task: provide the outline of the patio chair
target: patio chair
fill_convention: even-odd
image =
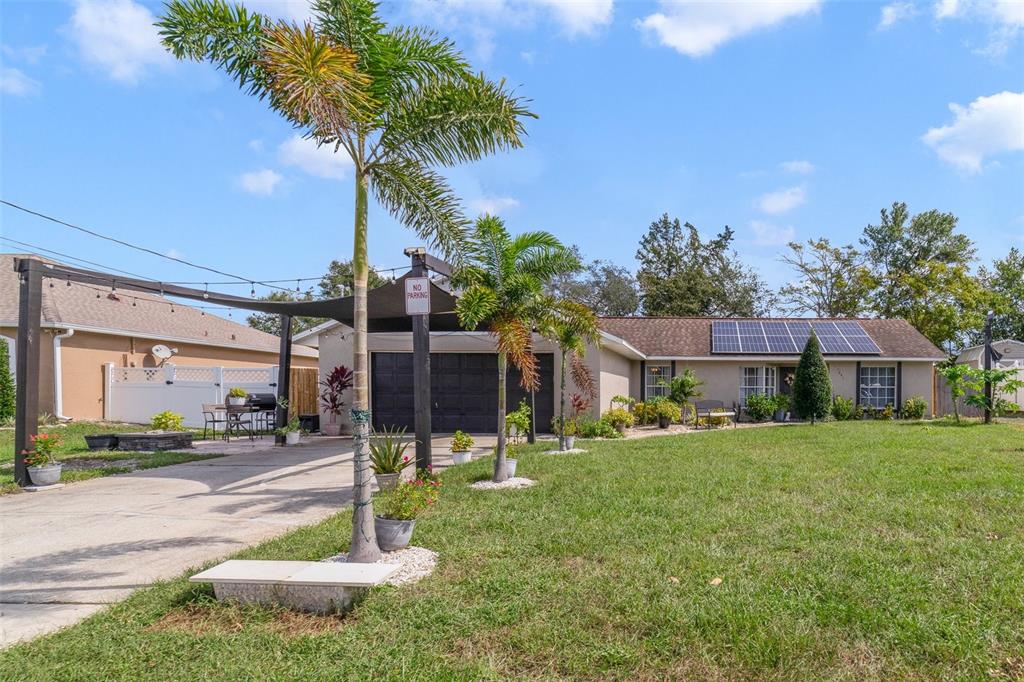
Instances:
[[[202,408],[204,423],[203,439],[206,439],[208,429],[212,429],[213,437],[216,438],[218,424],[224,424],[226,430],[228,421],[224,405],[214,404],[203,404]]]

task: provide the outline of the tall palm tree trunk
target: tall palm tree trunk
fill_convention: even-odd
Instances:
[[[566,378],[566,372],[565,365],[567,357],[567,353],[564,347],[561,351],[560,384],[560,400],[559,423],[559,450],[562,451],[566,450],[565,428]]]
[[[498,431],[494,472],[492,480],[496,482],[502,482],[509,478],[508,474],[506,456],[506,406],[507,357],[505,353],[498,352]]]
[[[353,380],[354,396],[352,410],[354,455],[353,460],[354,477],[353,488],[353,520],[352,537],[348,560],[352,562],[371,563],[380,559],[380,551],[375,535],[370,485],[369,443],[368,362],[367,309],[368,264],[367,245],[367,199],[368,179],[363,172],[357,171],[355,181],[355,231],[352,267],[354,276],[354,366]]]

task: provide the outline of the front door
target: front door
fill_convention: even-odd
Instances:
[[[794,367],[780,367],[778,371],[778,382],[779,380],[778,392],[783,395],[792,396],[792,385],[794,380],[796,368]]]

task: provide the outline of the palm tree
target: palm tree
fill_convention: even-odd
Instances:
[[[584,360],[588,345],[598,345],[600,338],[596,315],[584,305],[568,300],[560,300],[546,328],[541,331],[558,345],[561,355],[560,381],[559,438],[559,450],[566,450],[565,431],[566,388],[566,370],[568,365],[575,385],[592,401],[597,393],[594,378]]]
[[[377,3],[370,0],[316,0],[311,4],[315,21],[301,26],[275,21],[224,0],[172,0],[158,25],[165,45],[177,58],[214,62],[254,96],[268,99],[270,106],[318,142],[343,151],[353,160],[355,196],[354,241],[352,261],[354,280],[354,397],[351,411],[354,427],[354,512],[350,561],[371,562],[379,558],[370,499],[368,453],[369,422],[367,328],[367,215],[369,190],[388,211],[445,255],[457,259],[467,225],[454,192],[433,166],[449,166],[522,145],[524,118],[534,116],[502,81],[495,82],[475,73],[450,41],[420,28],[388,28],[377,14]]]
[[[467,243],[464,260],[452,279],[452,284],[461,291],[456,307],[460,323],[466,329],[473,330],[486,323],[489,331],[496,341],[498,360],[498,438],[493,479],[497,483],[507,479],[505,430],[507,367],[509,361],[520,370],[524,390],[537,390],[539,378],[532,337],[534,325],[545,328],[552,313],[560,308],[558,302],[544,291],[552,277],[579,268],[578,259],[550,233],[542,231],[527,232],[511,237],[500,218],[485,215],[477,220],[472,236]]]

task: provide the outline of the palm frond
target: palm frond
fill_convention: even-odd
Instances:
[[[493,290],[486,286],[475,285],[467,288],[458,299],[456,303],[456,311],[460,324],[464,328],[471,331],[476,329],[485,322],[492,319],[499,309],[498,301]]]
[[[393,103],[394,107],[387,112],[387,127],[379,143],[384,158],[391,154],[415,154],[433,164],[449,166],[462,162],[475,160],[498,151],[522,147],[525,134],[524,118],[536,116],[527,107],[527,102],[506,89],[505,83],[467,74],[464,78],[437,78]]]
[[[597,398],[597,386],[593,375],[586,363],[583,355],[574,351],[569,353],[570,367],[570,374],[576,386],[591,400]]]
[[[229,74],[250,94],[263,98],[267,93],[266,77],[259,64],[264,38],[264,27],[270,23],[263,15],[249,12],[244,5],[231,3],[221,0],[172,0],[167,3],[164,15],[156,22],[163,45],[168,48],[177,59],[188,59],[194,61],[210,61]]]
[[[536,356],[532,353],[532,330],[523,320],[507,315],[500,315],[491,321],[490,332],[496,338],[498,353],[503,353],[521,373],[521,387],[527,391],[537,390],[539,386],[539,375]]]
[[[370,82],[370,78],[357,69],[357,54],[342,45],[333,43],[316,33],[310,24],[299,26],[282,22],[266,29],[265,47],[258,64],[266,74],[273,105],[298,124],[311,127],[320,138],[345,140],[353,128],[353,119],[364,119],[371,102],[366,89]]]
[[[459,201],[445,179],[439,174],[418,161],[400,157],[381,164],[375,164],[370,168],[372,188],[377,199],[390,213],[437,249],[457,266],[463,250],[468,224],[462,213]]]

